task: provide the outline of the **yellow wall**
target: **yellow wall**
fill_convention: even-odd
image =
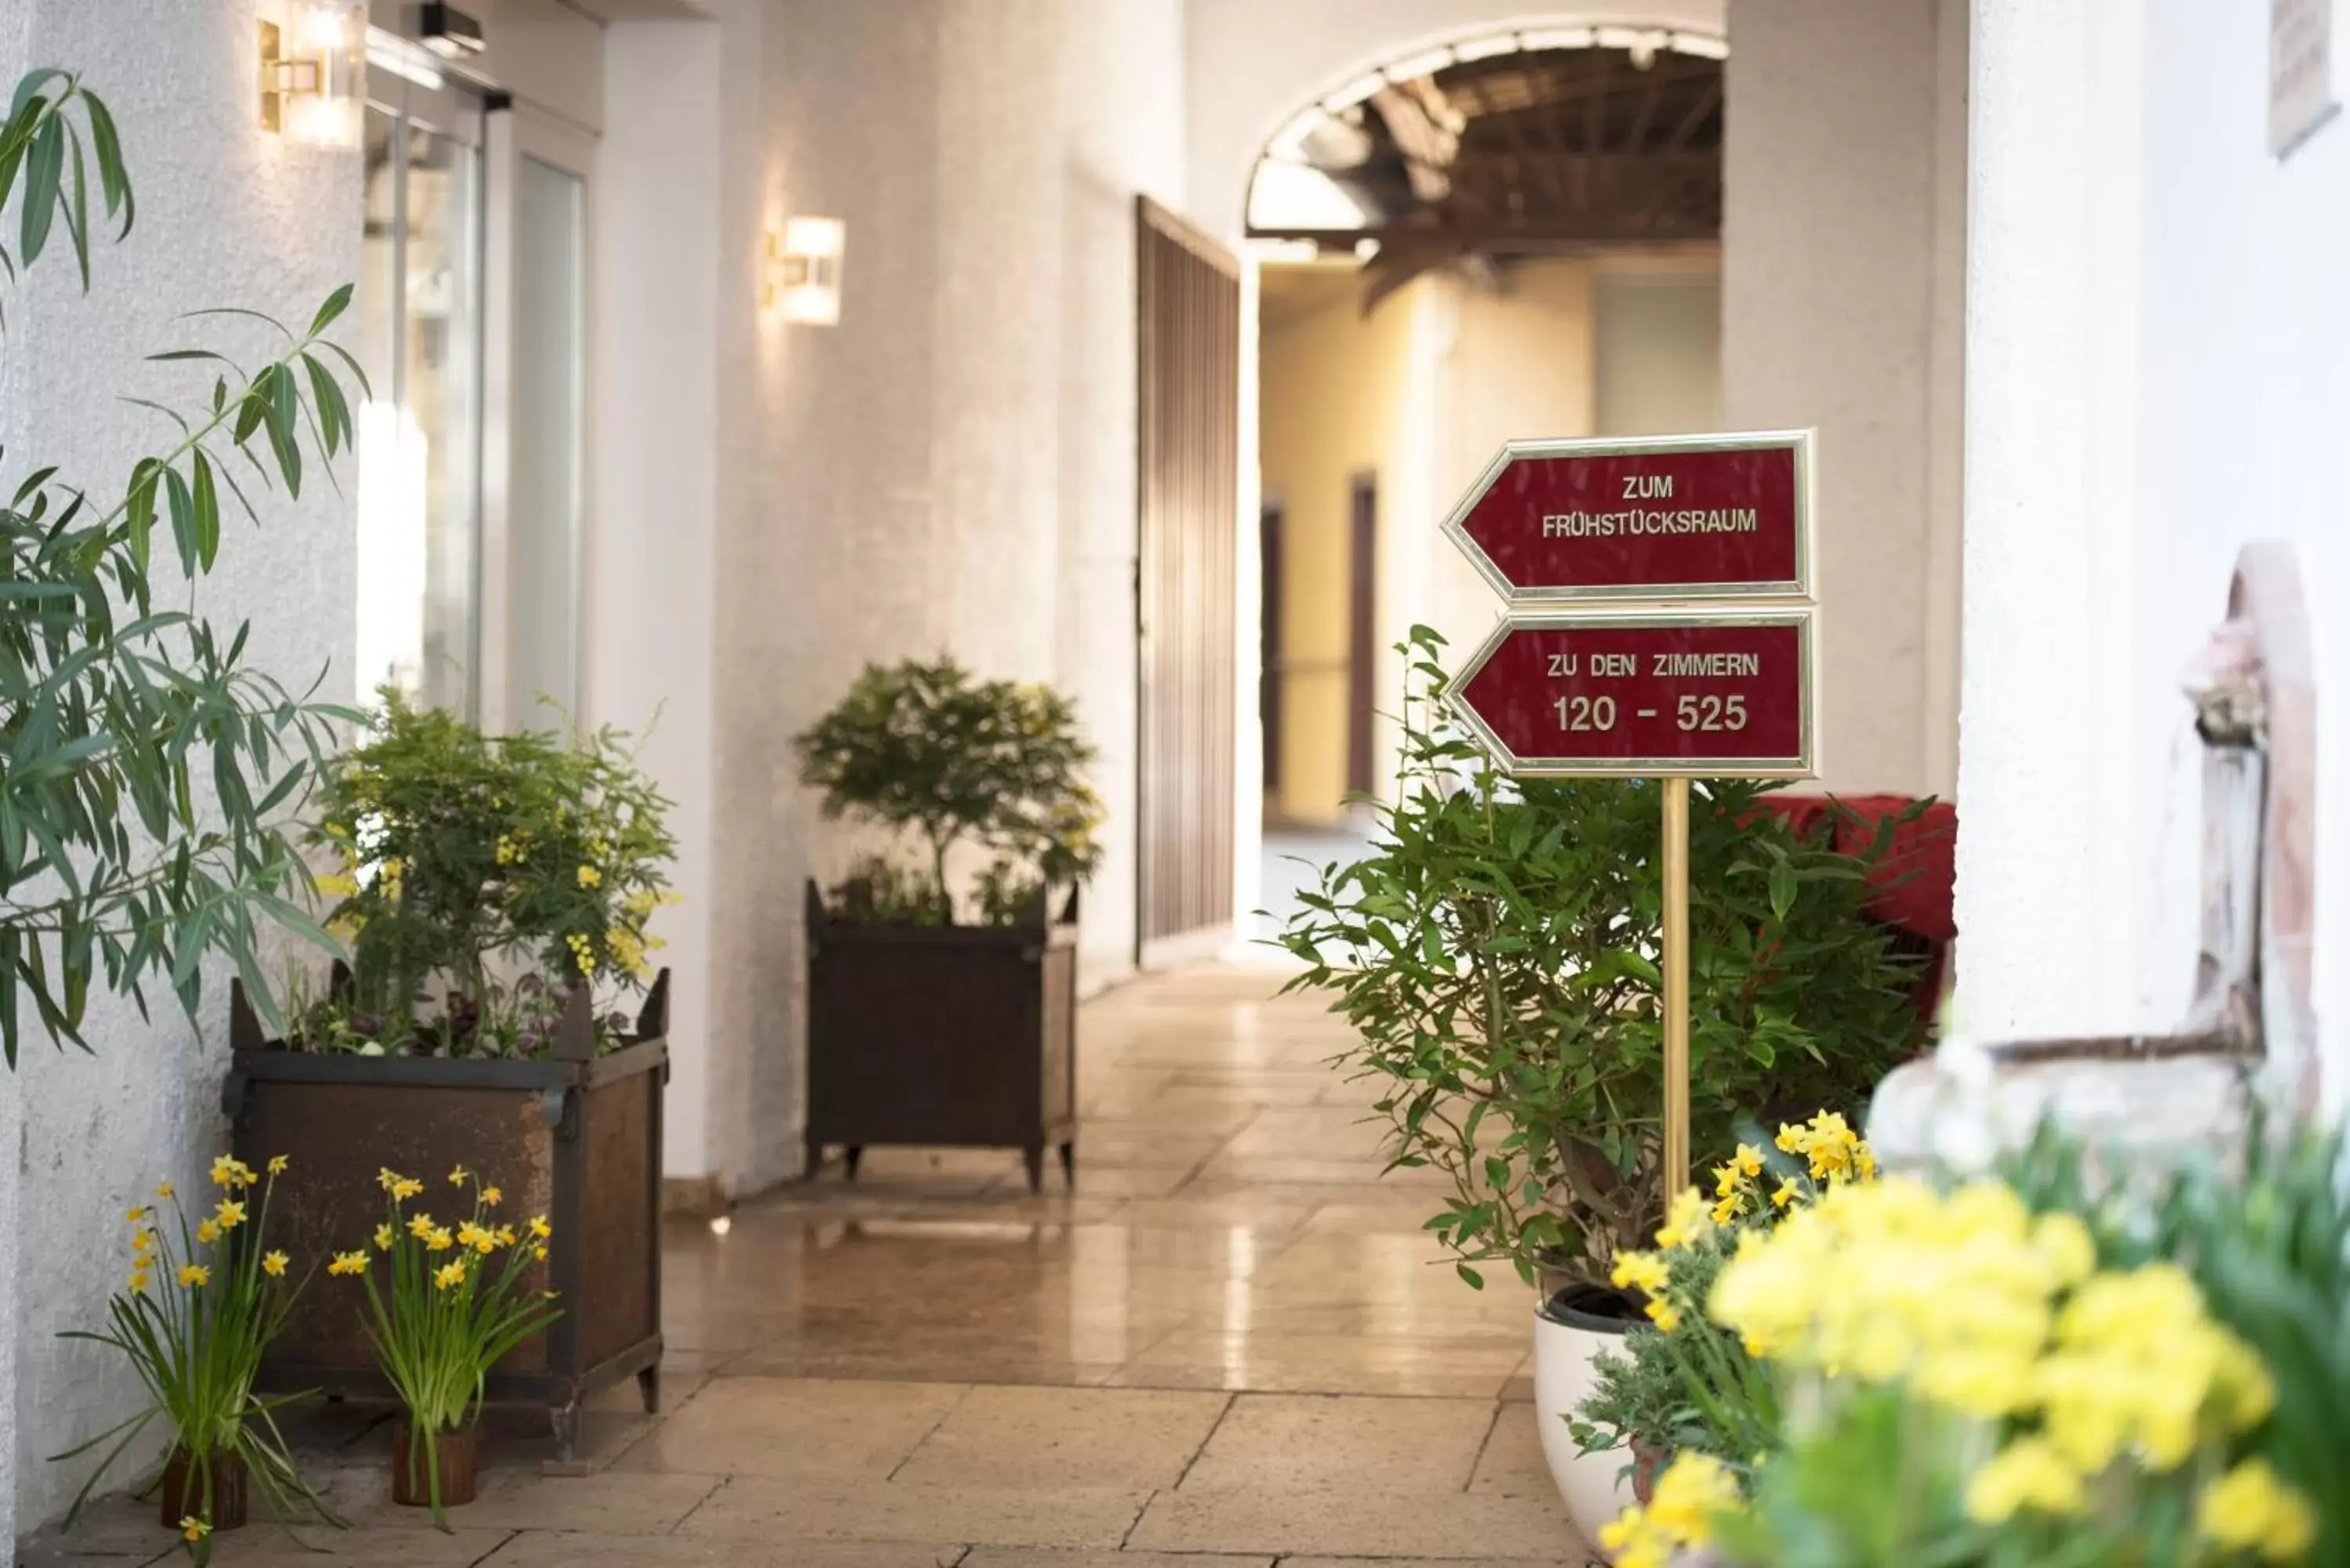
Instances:
[[[1268,313],[1263,343],[1262,454],[1263,494],[1283,510],[1281,778],[1278,796],[1267,805],[1279,817],[1298,822],[1333,822],[1342,815],[1347,785],[1350,494],[1355,477],[1368,472],[1379,483],[1382,535],[1397,524],[1389,513],[1413,305],[1407,294],[1389,297],[1368,319],[1360,316],[1360,280],[1347,273],[1293,284],[1303,296]]]
[[[1333,823],[1343,815],[1347,749],[1348,504],[1353,477],[1369,472],[1379,486],[1375,776],[1383,795],[1393,775],[1402,662],[1386,650],[1416,621],[1443,632],[1457,667],[1502,616],[1502,602],[1437,531],[1442,515],[1507,439],[1568,439],[1601,432],[1602,418],[1704,429],[1720,402],[1717,337],[1707,331],[1719,295],[1709,286],[1719,258],[1711,253],[1676,257],[1531,257],[1505,266],[1496,287],[1453,273],[1426,275],[1362,317],[1359,275],[1296,275],[1269,265],[1261,344],[1263,493],[1284,509],[1281,785],[1267,812],[1295,823]]]

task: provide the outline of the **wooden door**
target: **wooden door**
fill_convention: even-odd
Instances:
[[[1139,958],[1148,964],[1211,942],[1232,925],[1237,730],[1235,583],[1237,535],[1239,286],[1236,258],[1171,213],[1141,197],[1137,203],[1139,316],[1138,628],[1139,641]]]
[[[1347,789],[1351,797],[1374,794],[1376,702],[1376,680],[1378,665],[1377,627],[1377,483],[1375,475],[1362,474],[1353,480],[1350,492],[1347,680],[1348,742]]]

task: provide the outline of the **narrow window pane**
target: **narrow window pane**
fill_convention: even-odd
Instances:
[[[585,184],[579,176],[527,156],[522,161],[516,208],[517,259],[510,566],[511,670],[509,723],[515,730],[554,727],[577,713],[582,512],[581,441],[584,371]]]
[[[384,683],[412,691],[421,668],[422,535],[406,481],[400,375],[401,219],[401,161],[394,156],[403,138],[398,116],[369,107],[364,131],[364,222],[361,265],[354,293],[354,330],[370,392],[359,410],[357,694],[366,701]]]
[[[418,445],[412,459],[421,494],[422,564],[418,696],[428,704],[470,712],[473,705],[480,448],[478,380],[480,353],[478,152],[450,138],[412,129],[407,165],[408,245],[406,254],[403,402],[412,420]]]

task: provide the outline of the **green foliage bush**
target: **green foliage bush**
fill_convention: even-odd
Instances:
[[[975,679],[951,657],[866,667],[837,707],[794,739],[804,784],[822,791],[827,816],[849,816],[920,840],[928,864],[905,869],[885,857],[868,857],[832,895],[840,919],[952,924],[956,907],[948,879],[948,857],[958,845],[976,845],[994,857],[973,890],[972,905],[983,924],[1011,924],[1027,917],[1047,888],[1082,881],[1099,866],[1103,806],[1082,775],[1096,757],[1066,698],[1045,686]]]
[[[665,879],[676,848],[664,823],[668,804],[637,768],[626,736],[609,729],[572,741],[542,732],[492,736],[444,711],[419,709],[388,687],[361,742],[330,763],[318,791],[311,842],[340,863],[318,886],[334,898],[329,929],[348,941],[353,959],[350,997],[311,1012],[295,1042],[316,1048],[417,1047],[460,1054],[528,1054],[549,1049],[559,996],[573,981],[633,992],[653,975],[649,954],[661,944],[645,929],[654,909],[671,900]]]
[[[1617,1250],[1638,1246],[1660,1213],[1659,800],[1646,781],[1512,781],[1442,716],[1441,638],[1420,627],[1401,648],[1409,664],[1398,805],[1379,808],[1379,840],[1363,860],[1327,869],[1278,940],[1308,966],[1292,985],[1328,990],[1359,1037],[1346,1064],[1388,1085],[1377,1107],[1393,1125],[1393,1164],[1440,1169],[1451,1189],[1430,1227],[1459,1256],[1463,1276],[1482,1284],[1477,1262],[1506,1261],[1531,1282],[1539,1266],[1603,1281]],[[1690,810],[1691,1158],[1705,1164],[1728,1156],[1742,1116],[1771,1121],[1823,1108],[1857,1114],[1876,1082],[1918,1043],[1913,965],[1895,953],[1889,930],[1865,916],[1866,873],[1889,843],[1890,825],[1867,854],[1851,857],[1799,837],[1749,784],[1711,780],[1694,787]]]

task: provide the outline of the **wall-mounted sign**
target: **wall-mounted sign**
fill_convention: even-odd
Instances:
[[[2282,158],[2333,116],[2337,109],[2331,77],[2330,44],[2334,0],[2271,0],[2268,148],[2273,157]]]
[[[1444,522],[1444,530],[1512,606],[1541,606],[1596,599],[1809,598],[1813,596],[1812,466],[1809,431],[1614,441],[1513,441],[1505,446]]]
[[[1471,657],[1447,692],[1451,708],[1513,774],[1529,776],[1637,775],[1804,778],[1817,772],[1812,610],[1746,614],[1514,617]]]

